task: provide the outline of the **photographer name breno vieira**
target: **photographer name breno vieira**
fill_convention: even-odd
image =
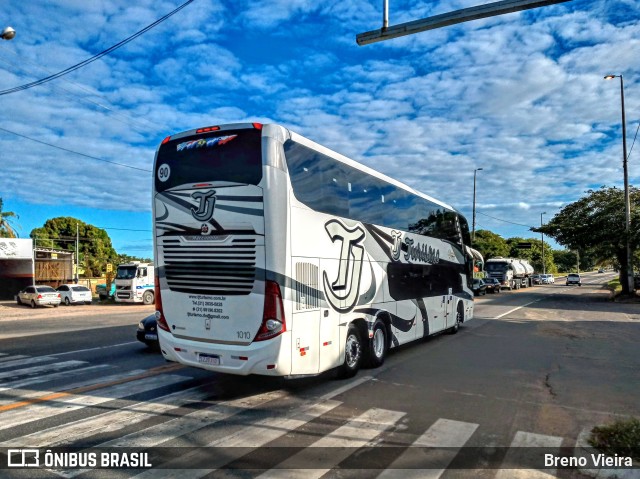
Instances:
[[[562,457],[551,454],[544,454],[544,467],[592,467],[596,468],[617,467],[633,467],[633,461],[631,457],[615,455],[614,456],[610,456],[603,454],[595,454],[593,453],[585,456],[575,457]]]

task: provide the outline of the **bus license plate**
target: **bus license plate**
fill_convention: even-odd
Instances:
[[[216,355],[200,353],[198,356],[198,362],[201,363],[211,365],[220,365],[220,356]]]

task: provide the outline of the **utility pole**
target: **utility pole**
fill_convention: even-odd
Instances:
[[[79,269],[78,271],[79,265],[79,227],[77,222],[76,225],[76,257],[75,278],[75,283],[77,284],[79,280]]]

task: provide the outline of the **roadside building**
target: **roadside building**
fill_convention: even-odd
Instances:
[[[34,283],[34,260],[33,243],[32,239],[0,238],[0,299],[13,299],[16,294],[22,289]]]

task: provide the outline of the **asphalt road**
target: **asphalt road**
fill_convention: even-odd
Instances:
[[[302,380],[226,376],[166,363],[160,355],[135,340],[136,323],[152,309],[143,307],[122,313],[115,308],[103,314],[82,314],[94,306],[78,306],[53,318],[43,317],[0,320],[0,453],[3,447],[118,446],[143,447],[204,445],[261,447],[247,455],[271,467],[288,458],[289,462],[274,469],[282,477],[413,477],[514,477],[506,467],[530,463],[512,457],[515,451],[537,451],[542,446],[555,454],[571,456],[579,434],[594,425],[633,415],[640,416],[640,358],[636,351],[640,336],[640,304],[611,303],[601,284],[612,275],[585,274],[582,287],[566,287],[562,282],[477,298],[475,317],[455,335],[440,335],[394,350],[380,369],[362,370],[354,380],[337,381],[329,374]],[[535,461],[524,477],[583,477],[574,469],[542,469]],[[208,455],[196,477],[237,475],[231,470],[212,472],[226,462]],[[131,477],[143,471],[82,470],[82,477]],[[59,477],[59,473],[43,470],[10,470],[11,477]],[[436,463],[428,474],[414,468],[435,454]],[[409,444],[439,446],[429,453],[418,447],[406,452]],[[251,470],[242,477],[254,477],[270,471]],[[313,464],[303,475],[290,471]],[[187,467],[196,465],[197,449]],[[64,477],[75,477],[79,471],[73,470]]]

